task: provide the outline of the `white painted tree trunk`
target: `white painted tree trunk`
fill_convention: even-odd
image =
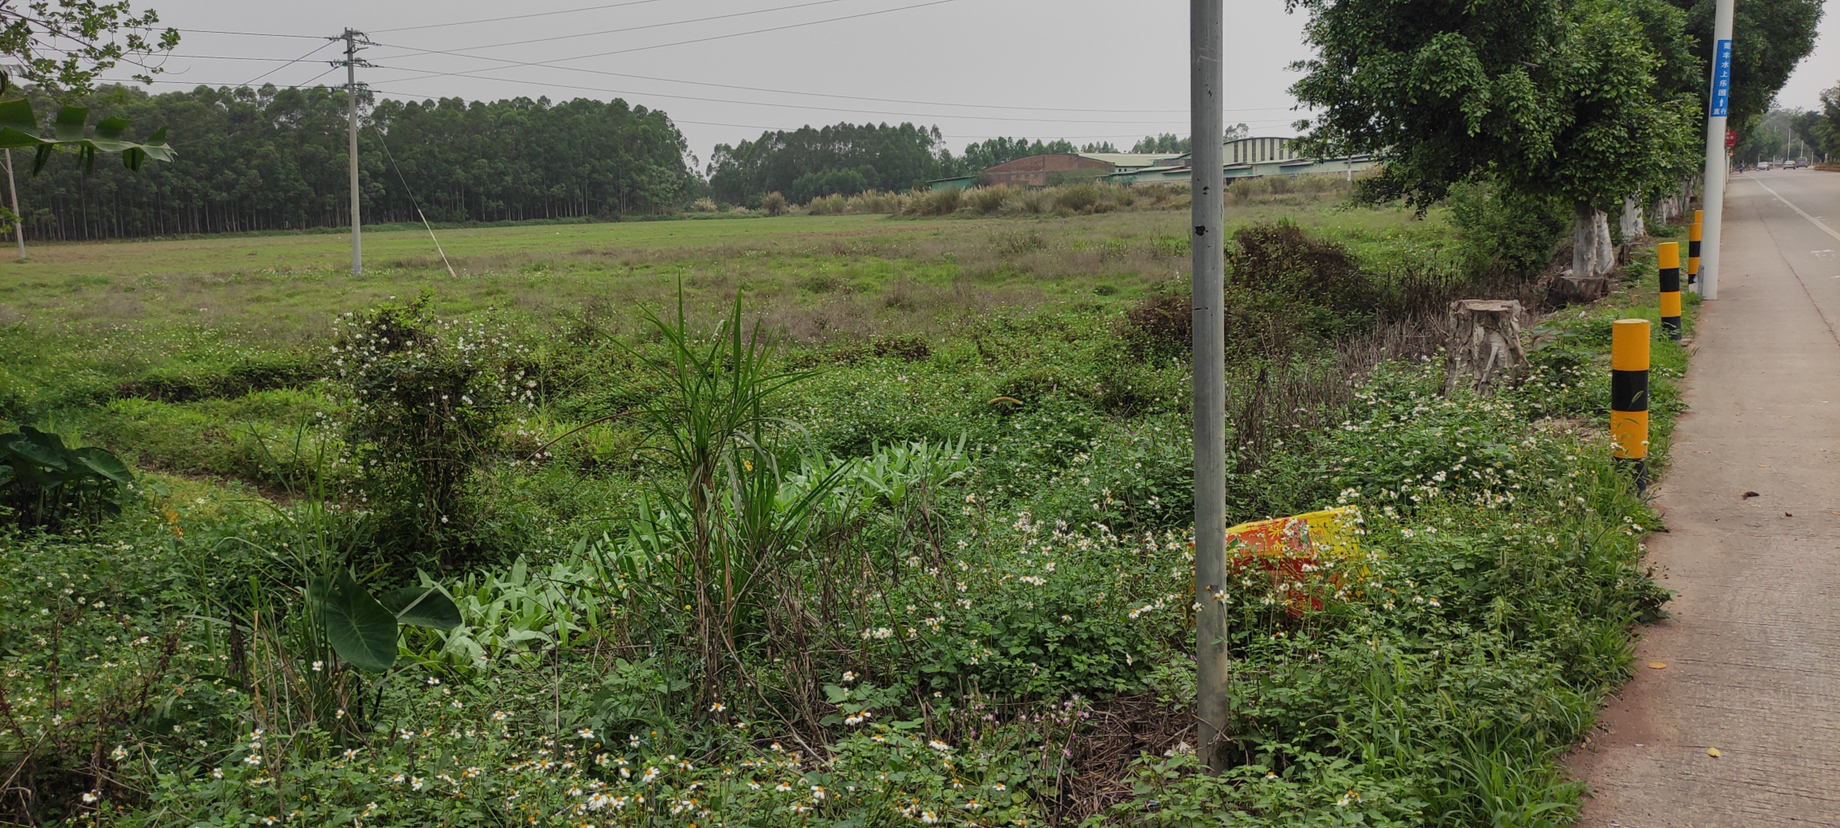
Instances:
[[[1609,232],[1606,215],[1589,204],[1580,203],[1575,207],[1573,274],[1580,277],[1596,276],[1606,273],[1614,267],[1615,255]]]
[[[1625,198],[1622,213],[1619,224],[1619,233],[1625,244],[1632,242],[1646,235],[1643,212],[1637,199],[1632,196]]]

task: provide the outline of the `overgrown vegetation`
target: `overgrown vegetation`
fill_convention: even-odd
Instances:
[[[0,772],[12,777],[0,809],[12,821],[157,827],[262,823],[398,825],[931,824],[1559,825],[1580,793],[1555,762],[1628,668],[1630,625],[1657,616],[1664,595],[1641,569],[1641,538],[1657,519],[1612,467],[1603,437],[1609,320],[1652,305],[1652,293],[1545,320],[1524,382],[1493,397],[1442,397],[1433,311],[1468,291],[1539,297],[1525,270],[1473,260],[1439,222],[1385,223],[1359,210],[1244,224],[1231,241],[1230,514],[1247,519],[1356,504],[1364,518],[1360,557],[1277,567],[1244,557],[1233,586],[1233,771],[1217,778],[1197,773],[1194,754],[1187,371],[1186,234],[1169,213],[1128,212],[1037,221],[877,222],[944,241],[819,235],[814,217],[754,222],[786,237],[728,242],[718,258],[766,263],[737,276],[701,248],[636,254],[649,311],[579,304],[564,312],[478,300],[321,297],[316,332],[267,341],[178,319],[113,335],[37,312],[0,330],[0,417],[119,449],[139,465],[141,498],[81,532],[0,531],[0,559],[16,577],[0,593]],[[771,304],[776,289],[829,301],[860,295],[868,318],[820,329]],[[559,292],[570,285],[571,259],[518,260],[441,289],[533,279]],[[1685,352],[1656,344],[1656,456],[1663,458]],[[987,302],[978,285],[1075,278],[1089,280],[1026,304]],[[323,367],[250,384],[227,379],[239,365],[299,365]]]

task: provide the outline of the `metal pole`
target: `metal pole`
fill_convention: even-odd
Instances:
[[[18,260],[22,262],[27,259],[23,235],[23,217],[21,213],[14,176],[13,166],[11,158],[10,147],[5,152],[5,158],[9,189],[13,211],[16,217],[15,232],[18,248]]]
[[[1219,595],[1226,584],[1225,537],[1224,269],[1223,206],[1223,4],[1220,0],[1191,0],[1192,291],[1193,437],[1194,449],[1196,632],[1198,684],[1198,747],[1211,770],[1220,771],[1226,766],[1221,743],[1227,715],[1228,652],[1226,607]]]
[[[348,28],[343,36],[346,42],[346,66],[348,70],[348,106],[350,211],[352,232],[351,253],[352,257],[351,272],[354,277],[362,275],[362,248],[359,187],[357,101],[355,76],[356,60],[356,37],[358,33]]]
[[[1706,136],[1703,207],[1705,218],[1702,234],[1701,270],[1698,285],[1702,298],[1716,301],[1721,253],[1722,206],[1728,167],[1725,145],[1731,81],[1733,16],[1734,0],[1716,0],[1711,91]]]

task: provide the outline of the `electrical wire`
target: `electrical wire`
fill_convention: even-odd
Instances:
[[[1124,125],[1147,123],[1142,119],[1120,120],[1107,120],[1080,118],[1026,117],[987,115],[969,115],[926,113],[896,110],[833,107],[816,105],[773,103],[662,93],[644,93],[643,97],[660,98],[805,111],[837,112],[862,115],[886,115],[914,118],[951,118],[969,120],[1034,123],[1068,123]],[[542,86],[600,93],[632,98],[642,97],[637,93],[629,91],[550,82],[543,82]],[[445,76],[528,85],[533,85],[531,81],[473,73],[456,72],[441,74]],[[1188,119],[1172,117],[1149,123],[1186,123]],[[425,78],[400,78],[383,81],[391,84],[420,80]]]
[[[612,3],[571,9],[531,13],[491,18],[381,29],[373,30],[378,33],[384,33],[469,25],[535,18],[641,5],[663,1],[661,0],[627,0],[627,2]]]
[[[590,32],[586,32],[469,47],[456,50],[450,54],[462,54],[473,51],[570,39],[622,33],[728,19],[844,2],[852,2],[856,0],[813,0],[808,2],[726,14]]]
[[[261,37],[309,39],[322,39],[318,36],[280,33],[266,33],[199,29],[176,29],[185,33]]]
[[[256,82],[285,68],[308,58],[336,42],[332,39],[327,39],[327,42],[323,43],[307,53],[293,60],[271,69],[243,84],[240,86],[251,86]]]
[[[385,149],[386,155],[391,165],[422,222],[452,278],[458,278],[423,211],[413,192],[402,173],[389,148],[382,130],[376,128],[375,124],[371,124],[371,129],[377,136],[380,144]]]
[[[650,45],[556,59],[552,61],[537,62],[529,65],[551,66],[558,63],[668,48],[672,47],[795,29],[916,9],[959,2],[961,0],[932,0],[925,2],[873,11],[778,26]]]
[[[558,66],[543,62],[530,62],[450,51],[378,43],[384,47],[409,50],[418,54],[440,54],[496,62],[512,67],[531,66],[589,74],[685,85],[789,95],[924,106],[940,106],[1013,111],[1076,112],[1107,114],[1167,114],[1186,113],[1187,109],[1119,109],[1006,105],[966,104],[788,90],[732,84],[686,80],[578,67]],[[453,76],[460,73],[410,69],[403,69],[419,73],[414,76],[395,79],[391,82],[417,80],[429,77]],[[1269,107],[1223,110],[1229,112],[1276,111],[1285,107]],[[396,55],[397,59],[417,55]]]

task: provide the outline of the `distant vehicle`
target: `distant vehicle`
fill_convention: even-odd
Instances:
[[[1798,167],[1798,161],[1791,159],[1784,162],[1783,167],[1784,170],[1795,169]]]
[[[1766,171],[1771,169],[1771,161],[1760,161],[1757,166],[1758,171]]]

